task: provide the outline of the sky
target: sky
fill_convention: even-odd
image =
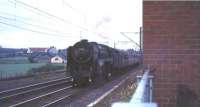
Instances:
[[[57,48],[62,49],[72,45],[81,39],[86,39],[114,47],[123,49],[134,48],[138,47],[126,37],[122,35],[122,33],[130,38],[137,43],[139,43],[139,30],[142,25],[142,0],[0,0],[0,46],[8,48],[17,48],[40,47],[47,47],[54,46]]]

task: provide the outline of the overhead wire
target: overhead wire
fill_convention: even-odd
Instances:
[[[17,19],[19,18],[20,20],[27,21],[35,22],[40,24],[44,23],[42,24],[48,24],[48,26],[53,26],[57,24],[53,23],[55,24],[51,23],[43,22],[44,21],[34,19],[32,18],[19,16],[19,15],[9,13],[0,11],[0,15],[8,16],[9,17],[13,17]],[[48,19],[48,18],[47,17],[47,19]],[[45,18],[45,20],[46,20],[46,19]]]
[[[68,3],[67,4],[66,0],[62,0],[64,4],[65,5],[72,9],[74,11],[75,11],[83,16],[85,17],[83,18],[86,18],[86,15],[82,12],[81,12],[77,9],[72,6]],[[104,39],[108,39],[109,38],[105,36],[100,32],[91,32],[99,36]],[[87,19],[85,19],[85,20],[86,20]],[[89,30],[88,29],[88,31],[89,31]]]
[[[7,16],[11,16],[17,18],[19,18],[26,21],[33,21],[38,23],[41,24],[41,23],[50,25],[55,26],[56,24],[55,25],[56,22],[54,21],[58,21],[59,20],[52,21],[50,22],[55,22],[54,23],[44,22],[39,20],[35,20],[32,18],[19,16],[19,15],[9,13],[0,11],[0,13],[6,15]],[[44,19],[46,20],[44,21],[49,20],[50,20],[50,17],[46,16],[40,13],[39,13],[38,13],[35,11],[34,14],[35,12],[38,16],[38,14],[41,15],[43,15],[44,16],[49,18]],[[31,11],[33,11],[35,10],[26,7],[22,7],[24,8]],[[14,2],[10,1],[10,2],[14,4],[14,8],[16,8],[16,4]],[[20,6],[22,5],[17,5]],[[16,11],[15,12],[16,14]]]
[[[0,23],[5,25],[13,27],[24,30],[34,32],[32,33],[37,33],[51,36],[58,37],[66,38],[66,36],[64,36],[56,34],[44,32],[31,29],[23,27],[16,25],[3,22],[0,21]]]
[[[14,0],[15,2],[13,2],[11,0],[8,1],[11,1],[12,2],[13,3],[17,2],[15,3],[19,3],[25,6],[35,10],[38,12],[42,13],[48,16],[52,17],[56,19],[64,22],[75,26],[76,27],[77,27],[83,30],[88,32],[89,30],[86,28],[82,27],[79,25],[73,24],[72,22],[59,17],[45,11],[32,6],[18,0]],[[93,33],[96,35],[97,35],[104,39],[109,39],[105,36],[101,36],[103,35],[101,33],[100,35],[95,32],[90,31]],[[64,1],[66,5],[67,3],[68,5],[70,8],[75,10],[75,8],[74,8],[70,5],[68,3],[65,2],[67,1]]]
[[[37,40],[37,41],[31,41],[31,40],[28,40],[27,42],[31,42],[31,43],[49,43],[49,41],[43,40],[41,41],[41,40],[39,41]],[[66,42],[66,40],[61,40],[61,41],[59,41],[59,44],[60,42]],[[56,42],[54,41],[54,42]],[[53,41],[52,41],[53,42]],[[53,44],[53,43],[52,44]]]
[[[66,0],[62,0],[64,5],[70,8],[74,11],[80,14],[85,17],[86,17],[86,14],[82,12],[81,12],[77,9],[72,6],[68,3],[67,4]]]
[[[88,29],[85,28],[80,26],[80,25],[73,24],[72,22],[67,20],[54,15],[38,8],[32,6],[18,0],[7,0],[10,2],[16,5],[18,4],[17,3],[22,5],[17,5],[19,6],[20,6],[29,10],[30,11],[46,17],[48,16],[49,17],[54,18],[54,21],[56,19],[66,23],[69,24],[74,25],[74,26],[79,28],[83,30],[88,32]],[[104,39],[109,39],[105,36],[102,36],[102,34],[99,35],[99,34],[95,32],[91,32],[91,33],[95,33],[95,35],[97,35]],[[74,9],[72,6],[68,5],[70,8]],[[66,2],[65,3],[66,5]]]
[[[40,21],[38,22],[39,21],[36,22],[30,18],[26,17],[16,16],[16,15],[4,12],[1,12],[0,10],[0,18],[5,18],[3,19],[14,21],[20,23],[21,23],[35,27],[39,27],[40,28],[48,31],[49,29],[52,33],[53,32],[64,35],[71,35],[67,37],[73,37],[71,36],[76,37],[79,35],[75,35],[71,33],[65,32],[63,30],[63,32],[60,30],[56,30],[61,28],[57,27],[55,30],[55,28],[51,28],[56,26],[58,25],[54,24],[53,25],[50,23],[46,24],[48,23],[44,24],[47,25],[47,26],[43,26],[45,25],[40,23],[44,23]],[[48,26],[52,26],[50,27],[46,27]],[[36,23],[38,24],[35,24]]]
[[[0,16],[0,18],[6,19],[7,20],[11,20],[21,23],[32,26],[41,28],[46,30],[50,30],[55,33],[52,33],[40,31],[33,29],[32,29],[22,26],[7,22],[6,24],[6,22],[2,20],[2,22],[0,19],[0,24],[1,24],[12,27],[19,29],[25,30],[28,31],[35,33],[46,35],[49,35],[51,37],[60,37],[65,38],[67,37],[59,34],[56,33],[61,33],[63,32],[57,32],[59,31],[52,29],[48,29],[50,28],[46,27],[36,24],[28,23],[24,21],[21,20],[25,20],[30,21],[32,20],[32,18],[24,17],[19,16],[15,14],[16,15],[7,13],[4,12],[4,14],[10,15],[16,18],[12,18]],[[32,6],[22,2],[18,0],[7,0],[11,2],[11,3],[15,3],[15,7],[16,9],[16,4],[19,3],[22,5],[17,5],[22,7],[26,9],[27,9],[32,12],[36,13],[45,17],[48,17],[48,21],[49,20],[54,19],[52,20],[60,21],[73,25],[76,27],[77,27],[85,31],[87,31],[89,30],[85,28],[78,25],[76,25],[69,21],[65,19],[59,17],[47,12]],[[95,32],[90,32],[93,33],[94,33],[101,37],[102,34]],[[71,6],[72,9],[76,10],[76,9]],[[18,18],[20,18],[19,20],[15,20]],[[103,38],[105,39],[105,35]],[[51,19],[50,19],[49,17],[51,17]],[[68,37],[70,36],[66,36]]]
[[[42,13],[36,10],[34,6],[34,8],[27,7],[29,6],[24,5],[20,4],[22,5],[18,4],[18,6],[23,8],[26,9],[26,10],[41,16],[46,17],[48,18],[45,20],[49,20],[60,21],[56,19],[51,17],[52,16],[44,15],[44,13]],[[16,4],[17,2],[16,1],[14,2],[10,0],[8,0],[9,2],[15,5],[15,9],[16,8]],[[51,19],[50,20],[50,18],[51,18]]]
[[[27,25],[34,26],[34,27],[38,27],[42,29],[44,29],[55,33],[54,33],[61,34],[61,35],[73,35],[69,33],[63,33],[63,32],[59,32],[58,30],[51,29],[43,26],[37,25],[36,24],[27,23],[23,21],[17,20],[13,18],[7,18],[7,17],[0,16],[0,18],[6,19],[6,20],[11,20],[11,21],[19,22],[19,23],[22,23]],[[70,37],[70,36],[66,36],[66,37]],[[71,37],[72,37],[72,36]]]
[[[83,30],[87,31],[87,29],[79,25],[77,25],[73,23],[72,22],[57,16],[47,12],[38,8],[32,6],[20,1],[16,0],[9,0],[9,2],[14,3],[18,3],[25,6],[35,10],[38,12],[43,13],[43,14],[51,17],[61,21],[65,23],[70,24]],[[34,12],[33,10],[32,12]]]
[[[31,18],[18,16],[18,15],[5,12],[0,11],[0,14],[3,15],[14,17],[21,18],[23,20],[33,20]]]
[[[137,46],[135,47],[141,47],[139,46],[141,45],[136,42],[131,38],[124,33],[131,33],[138,34],[138,32],[120,32],[120,34],[127,38],[129,40],[131,40],[129,41],[133,43]]]

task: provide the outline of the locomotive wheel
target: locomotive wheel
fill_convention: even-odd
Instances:
[[[72,85],[73,87],[77,87],[78,86],[77,81],[76,83],[73,79]]]
[[[79,81],[74,83],[74,86],[77,87],[83,87],[87,85],[88,83],[86,79],[82,79],[84,80],[79,80]]]
[[[73,87],[77,87],[79,85],[77,83],[73,83],[72,85]]]
[[[84,79],[74,79],[73,83],[72,84],[73,87],[81,87],[85,85],[85,83]]]
[[[88,81],[89,83],[93,83],[94,81],[94,77],[93,79],[90,75],[90,77],[88,77]]]
[[[104,74],[104,76],[105,80],[110,81],[112,77],[112,73],[110,72],[108,72]]]
[[[107,73],[107,80],[110,80],[112,76],[112,73],[108,72],[110,73]]]

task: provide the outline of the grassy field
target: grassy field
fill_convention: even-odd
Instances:
[[[10,58],[0,58],[0,79],[5,78],[14,77],[22,75],[25,75],[31,72],[32,74],[36,71],[38,72],[46,70],[47,71],[51,70],[60,69],[60,68],[64,69],[64,64],[56,64],[40,63],[31,63],[29,62],[27,57],[12,57]]]
[[[8,77],[16,75],[19,75],[27,73],[27,71],[33,68],[36,68],[46,65],[46,63],[28,63],[26,64],[0,64],[0,73],[1,77]]]
[[[41,72],[39,71],[43,72],[44,70],[49,71],[49,70],[64,69],[64,64],[55,64],[39,63],[29,63],[25,64],[0,64],[0,79],[5,78],[14,77],[28,74],[31,71],[32,74],[34,74],[34,72]]]
[[[28,58],[26,57],[11,57],[9,58],[0,58],[0,64],[16,64],[29,63]]]

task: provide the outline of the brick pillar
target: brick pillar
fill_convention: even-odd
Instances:
[[[200,45],[200,1],[143,1],[143,27],[144,33],[143,32],[144,57],[144,64],[157,69],[154,73],[155,77],[154,92],[154,97],[155,101],[159,103],[159,107],[200,107]]]

